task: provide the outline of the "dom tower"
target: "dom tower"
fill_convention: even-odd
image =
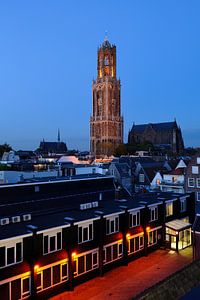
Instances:
[[[93,110],[92,115],[90,119],[90,148],[91,154],[96,155],[111,155],[119,144],[123,143],[123,119],[121,115],[120,86],[120,80],[117,80],[116,75],[116,46],[110,44],[106,37],[104,42],[98,50],[97,67],[97,79],[93,81],[92,87],[93,93]]]

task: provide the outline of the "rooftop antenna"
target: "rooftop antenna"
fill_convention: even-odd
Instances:
[[[105,34],[104,41],[108,41],[108,32],[109,31],[105,30]]]

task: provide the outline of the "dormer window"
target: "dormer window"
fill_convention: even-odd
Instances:
[[[23,258],[23,251],[22,247],[23,243],[22,244],[22,239],[18,239],[14,241],[10,241],[4,244],[2,241],[0,244],[0,268],[1,268],[12,265],[17,263],[22,262]]]
[[[87,223],[82,224],[84,225],[79,225],[78,228],[78,242],[79,244],[82,243],[93,240],[93,223],[91,222]]]
[[[53,230],[55,231],[49,231],[49,233],[44,235],[43,238],[43,253],[46,254],[60,250],[62,247],[62,233],[61,231],[57,231]]]
[[[131,228],[137,226],[141,225],[140,224],[140,211],[132,211],[131,213],[130,211],[129,220],[129,227]]]
[[[113,217],[106,218],[106,234],[108,235],[119,231],[119,216],[111,216]]]
[[[158,206],[153,206],[151,207],[150,208],[150,222],[153,221],[157,220],[158,218]]]

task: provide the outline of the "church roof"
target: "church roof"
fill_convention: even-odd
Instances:
[[[40,147],[39,147],[42,152],[47,152],[62,153],[67,151],[67,147],[65,143],[63,142],[47,142],[44,141],[40,142]]]
[[[148,126],[150,126],[156,131],[164,131],[169,130],[174,128],[175,125],[176,127],[176,122],[174,121],[172,122],[155,123],[142,124],[140,125],[133,125],[132,130],[131,128],[131,132],[139,133],[143,133]]]

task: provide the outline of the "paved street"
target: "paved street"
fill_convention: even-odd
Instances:
[[[107,273],[102,277],[97,277],[76,287],[73,292],[66,292],[52,298],[51,300],[105,300],[109,299],[126,300],[130,299],[134,296],[158,282],[173,273],[182,268],[192,261],[192,248],[190,247],[178,253],[174,252],[174,251],[158,250],[148,255],[148,257],[142,257],[132,262],[127,266],[119,267]]]

